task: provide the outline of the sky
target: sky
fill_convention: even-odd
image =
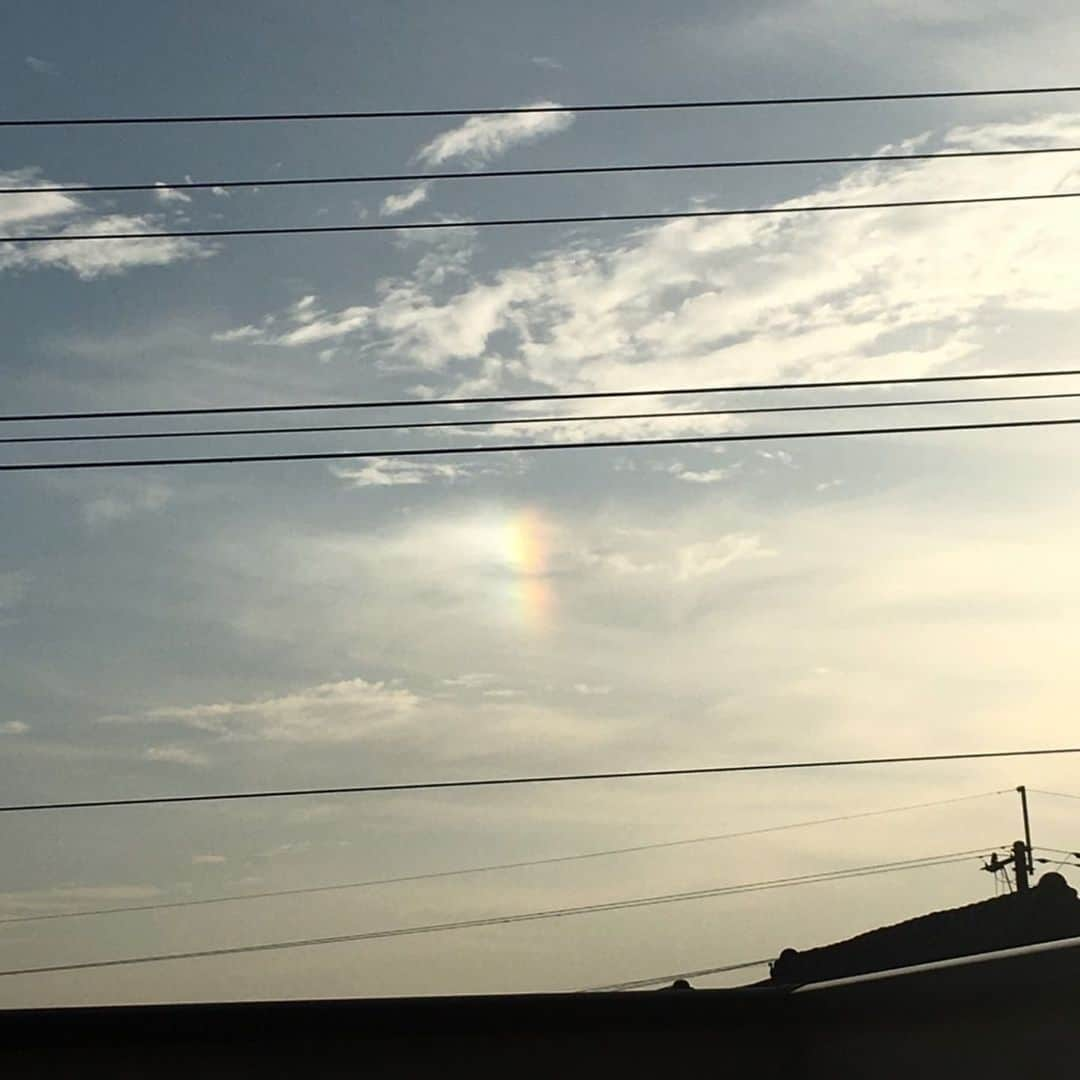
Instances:
[[[2,474],[0,487],[0,783],[6,803],[1044,747],[1075,742],[1078,525],[1076,429],[1058,428],[527,454]],[[1063,202],[561,227],[0,245],[0,412],[52,412],[632,389],[1075,367],[1077,217]],[[1020,832],[1015,786],[1080,793],[1076,761],[1064,757],[4,816],[0,837],[0,970],[418,926],[721,886],[1009,844]],[[4,117],[406,109],[840,94],[1070,84],[1080,16],[1069,3],[971,2],[545,3],[296,3],[79,6],[9,0],[0,55]],[[0,236],[599,214],[1080,190],[1075,155],[632,175],[179,191],[179,181],[1080,145],[1080,98],[1067,95],[735,110],[270,124],[6,129],[0,149],[5,185],[157,182],[154,193],[0,195]],[[84,1003],[568,990],[767,957],[995,893],[975,858],[964,864],[673,905],[351,944],[0,980],[0,1007]],[[343,450],[773,431],[1076,415],[1069,401],[861,413],[507,425],[499,429],[219,439],[238,452]],[[741,831],[993,792],[969,801],[733,840],[395,885],[150,912],[4,924],[3,919],[430,873]],[[1035,844],[1076,849],[1074,802],[1033,794]],[[3,461],[64,460],[145,449],[131,441],[113,446],[6,446]],[[640,398],[643,410],[748,403],[731,397]],[[191,441],[159,439],[154,451],[192,453]],[[755,403],[824,401],[774,393]],[[604,410],[595,402],[532,416]]]

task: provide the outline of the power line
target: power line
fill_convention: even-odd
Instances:
[[[202,190],[372,184],[506,178],[532,178],[579,175],[623,174],[845,164],[864,164],[1005,157],[1071,153],[1080,152],[1080,146],[1059,146],[980,150],[934,151],[897,154],[883,154],[680,162],[467,171],[456,171],[197,181],[37,185],[0,187],[0,195],[159,192],[166,190]]]
[[[0,918],[0,925],[4,924],[162,910],[259,899],[356,889],[563,863],[763,835],[772,833],[941,806],[1009,793],[1011,788],[870,811],[865,811],[747,830],[669,841],[650,843],[576,854],[352,882],[207,898],[62,912],[41,913]]]
[[[1028,788],[1029,791],[1044,795],[1062,798],[1073,799],[1080,799],[1080,794],[1065,793],[1034,788]]]
[[[773,962],[773,957],[759,960],[750,961],[727,965],[674,973],[661,976],[593,987],[585,992],[603,992],[629,990],[646,987],[660,983],[673,982],[678,979],[686,979],[768,966]]]
[[[888,435],[1039,428],[1080,424],[1080,417],[1042,419],[808,431],[795,431],[705,436],[683,436],[652,439],[615,439],[571,442],[508,444],[353,451],[329,451],[192,457],[13,463],[0,464],[0,472],[15,472],[131,468],[283,462],[437,457],[566,450],[591,450],[654,446],[676,446]]]
[[[1035,757],[1080,754],[1080,746],[1073,747],[895,756],[870,758],[831,759],[793,762],[564,774],[329,787],[186,795],[174,795],[6,805],[0,806],[0,813],[213,802],[280,798],[517,786],[557,783],[751,773],[828,768]]]
[[[187,124],[403,119],[508,115],[634,112],[812,105],[1068,94],[1080,92],[1080,86],[1043,86],[1033,87],[801,96],[568,105],[547,103],[525,106],[293,112],[40,118],[0,118],[0,127],[28,127]]]
[[[89,434],[13,436],[0,437],[0,444],[34,444],[156,439],[206,438],[224,436],[250,436],[398,430],[442,429],[612,421],[812,412],[950,405],[1022,402],[1073,399],[1080,397],[1080,391],[1043,394],[995,395],[929,399],[869,402],[851,402],[805,405],[723,408],[683,411],[670,410],[630,413],[510,417],[460,420],[418,421],[391,423],[165,431],[93,433]]]
[[[162,417],[341,410],[455,406],[646,397],[659,397],[776,391],[850,388],[1080,376],[1080,368],[1031,371],[1020,371],[799,382],[721,385],[651,389],[566,392],[418,399],[397,399],[294,404],[115,410],[104,411],[0,415],[0,423]]]
[[[207,239],[248,236],[278,236],[319,235],[551,225],[569,225],[729,218],[895,209],[1017,203],[1080,198],[1080,192],[1059,192],[931,199],[897,200],[832,204],[795,205],[709,210],[479,219],[313,226],[279,226],[131,232],[74,232],[28,235],[11,235],[0,237],[4,243],[47,243],[88,241],[174,239]]]
[[[984,848],[947,854],[772,880],[569,907],[350,934],[165,954],[159,954],[73,964],[2,970],[0,976],[53,973],[169,961],[255,953],[321,945],[340,944],[512,924],[588,914],[649,907],[666,904],[856,878],[913,869],[921,869],[955,864],[983,854]]]

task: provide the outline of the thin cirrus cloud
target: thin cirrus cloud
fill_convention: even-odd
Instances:
[[[388,195],[382,202],[380,211],[383,216],[393,216],[407,211],[414,208],[427,200],[429,192],[428,184],[419,184],[405,192]]]
[[[439,165],[452,160],[463,160],[473,165],[479,165],[505,153],[513,147],[559,133],[570,127],[575,120],[572,112],[560,113],[532,113],[471,117],[460,125],[438,135],[417,152],[417,159],[431,166]],[[558,103],[551,101],[534,102],[534,107],[557,107]]]
[[[333,474],[351,486],[359,488],[370,487],[386,487],[419,485],[435,482],[451,482],[472,475],[468,467],[444,463],[426,463],[377,458],[357,467],[347,466],[336,466],[332,468]]]
[[[199,767],[207,765],[210,761],[205,755],[187,747],[178,745],[148,747],[143,754],[143,758],[147,761],[166,764]]]
[[[397,685],[356,678],[318,685],[274,697],[176,707],[159,707],[144,714],[144,719],[151,722],[177,724],[228,741],[259,739],[285,743],[342,743],[356,741],[398,727],[412,715],[420,704],[420,699],[410,691]]]

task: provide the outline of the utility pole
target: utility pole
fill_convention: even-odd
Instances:
[[[1029,874],[1027,856],[1027,847],[1024,841],[1014,841],[1012,859],[1015,875],[1017,894],[1026,892],[1029,887]]]
[[[1034,872],[1033,851],[1031,841],[1030,823],[1026,789],[1026,785],[1019,785],[1016,790],[1020,794],[1024,832],[1024,840],[1026,851],[1026,869],[1028,875],[1033,876]]]
[[[983,869],[995,875],[999,872],[1003,874],[1008,885],[1008,868],[1011,864],[1015,874],[1016,892],[1020,894],[1029,890],[1034,874],[1034,862],[1026,786],[1020,785],[1015,789],[1020,796],[1023,822],[1024,839],[1013,842],[1011,856],[1001,859],[996,853],[992,854]]]

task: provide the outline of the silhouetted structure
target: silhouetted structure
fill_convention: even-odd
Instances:
[[[458,1075],[481,1077],[579,1076],[656,1077],[700,1067],[709,1074],[770,1078],[924,1080],[1055,1075],[1074,1064],[1080,1019],[1080,900],[1060,875],[1049,874],[1030,892],[943,911],[803,953],[786,950],[767,983],[731,990],[694,990],[682,979],[663,993],[605,993],[281,1002],[0,1011],[0,1044],[8,1073],[20,1077],[108,1076],[114,1078]],[[1047,941],[1068,932],[1070,940]]]
[[[952,909],[936,912],[887,927],[876,929],[841,942],[804,951],[785,949],[772,967],[772,982],[787,984],[818,982],[1080,936],[1080,898],[1059,873],[1046,873],[1035,888]]]

